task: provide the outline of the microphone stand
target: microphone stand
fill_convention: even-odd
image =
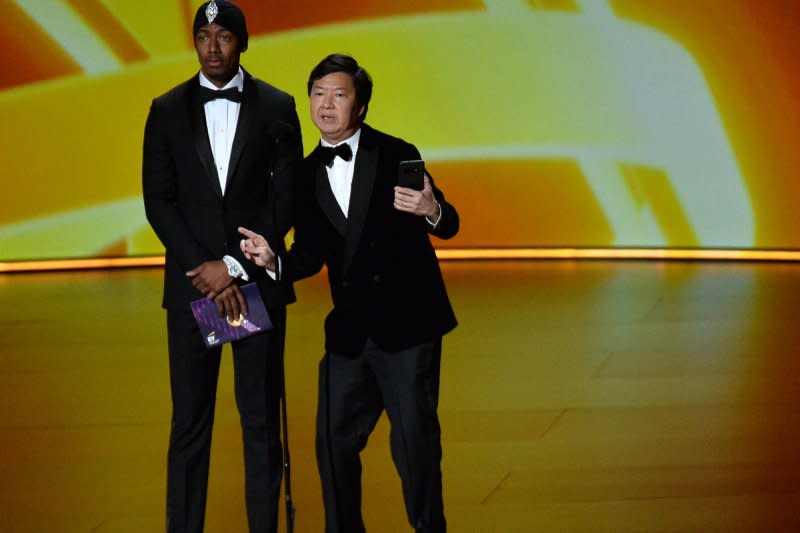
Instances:
[[[285,347],[286,311],[285,307],[278,325],[277,348],[280,370],[280,431],[282,438],[286,523],[288,533],[293,533],[296,510],[293,503],[291,492],[291,464],[289,448],[287,408],[286,403],[286,384],[284,359]],[[270,172],[272,224],[273,244],[278,248],[277,243],[282,237],[278,235],[277,192],[275,164],[276,155],[281,140],[276,136],[274,140],[274,152]],[[279,254],[276,250],[275,257],[276,263],[275,280],[279,295],[282,282]]]
[[[291,464],[289,447],[288,426],[286,394],[285,364],[284,366],[286,310],[283,312],[284,322],[278,336],[281,379],[281,396],[280,400],[281,412],[281,432],[283,439],[283,458],[286,517],[287,533],[293,533],[296,509],[293,504],[291,488]]]

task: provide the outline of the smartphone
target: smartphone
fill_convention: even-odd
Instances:
[[[424,178],[425,172],[424,161],[420,160],[405,160],[399,162],[398,177],[398,184],[400,186],[417,190],[422,190],[424,186]]]

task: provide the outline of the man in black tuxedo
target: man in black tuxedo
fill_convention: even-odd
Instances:
[[[399,161],[421,159],[416,147],[363,124],[372,92],[372,80],[352,57],[335,54],[324,59],[311,73],[308,83],[312,120],[321,132],[321,144],[303,161],[296,180],[295,241],[288,254],[275,253],[261,234],[242,227],[242,251],[260,266],[279,271],[290,281],[313,275],[326,264],[334,307],[325,320],[326,352],[320,364],[317,421],[317,455],[326,514],[326,532],[353,533],[365,531],[361,510],[361,465],[359,455],[383,410],[391,422],[391,453],[400,475],[408,518],[416,532],[446,531],[442,499],[440,426],[437,411],[442,336],[457,325],[428,234],[447,239],[457,234],[459,223],[458,214],[426,174],[422,191],[398,186]]]
[[[192,30],[201,72],[153,101],[145,128],[143,156],[143,193],[147,218],[166,249],[163,307],[167,310],[167,324],[171,391],[173,412],[168,457],[167,484],[167,531],[172,532],[198,532],[203,530],[213,421],[221,348],[207,349],[190,310],[190,301],[204,297],[214,300],[219,314],[233,320],[248,310],[239,285],[246,282],[256,282],[276,328],[233,343],[235,393],[243,433],[247,514],[250,532],[276,532],[282,458],[279,431],[279,404],[282,370],[278,347],[284,332],[285,305],[295,299],[291,285],[277,284],[262,270],[245,259],[239,247],[238,225],[257,228],[279,249],[291,222],[291,179],[303,153],[299,123],[293,97],[248,74],[239,64],[240,53],[246,50],[248,38],[244,13],[230,1],[205,2],[197,11]]]

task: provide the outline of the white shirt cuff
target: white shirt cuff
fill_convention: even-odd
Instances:
[[[431,221],[428,217],[425,217],[425,220],[430,224],[431,228],[436,228],[436,227],[439,223],[442,217],[442,210],[441,205],[437,200],[437,206],[440,208],[438,209],[439,213],[438,216],[435,222]]]
[[[275,270],[270,270],[272,269],[265,268],[265,270],[270,277],[274,280],[278,279],[277,278],[277,274]],[[278,274],[281,270],[281,262],[280,257],[277,257],[277,267]]]

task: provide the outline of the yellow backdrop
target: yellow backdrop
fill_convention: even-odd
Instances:
[[[798,38],[792,24],[800,12],[793,0],[726,0],[721,10],[719,0],[397,0],[283,1],[239,0],[248,18],[251,43],[241,62],[252,73],[296,95],[307,152],[317,141],[307,110],[305,83],[309,70],[330,51],[352,53],[371,73],[376,83],[369,117],[371,124],[417,144],[433,175],[462,214],[462,233],[442,247],[603,247],[800,248],[797,208],[800,131],[797,100],[800,67]],[[0,162],[4,184],[0,212],[0,260],[160,254],[164,251],[145,221],[141,198],[140,169],[143,126],[151,99],[196,73],[198,67],[192,46],[191,23],[198,0],[0,0],[0,42],[3,68],[0,74]]]

